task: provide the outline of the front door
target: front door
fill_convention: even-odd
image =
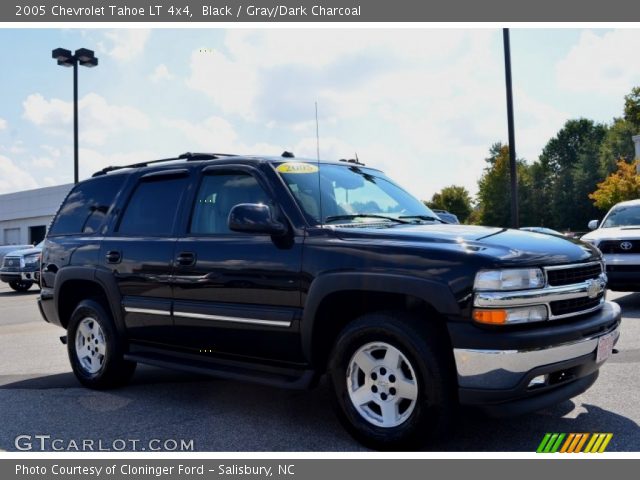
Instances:
[[[264,187],[258,172],[248,167],[208,167],[203,173],[192,205],[186,234],[176,243],[174,287],[174,319],[177,341],[192,352],[207,356],[232,356],[299,361],[301,357],[297,327],[300,311],[300,275],[302,248],[302,238],[273,239],[270,235],[238,233],[229,230],[227,220],[232,207],[241,203],[261,203],[269,205],[275,213],[278,209]]]

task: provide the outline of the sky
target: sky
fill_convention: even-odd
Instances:
[[[287,149],[299,157],[316,157],[315,101],[318,105],[320,155],[322,159],[358,158],[367,165],[381,169],[420,199],[428,199],[446,185],[463,185],[474,195],[491,144],[508,141],[501,29],[313,29],[89,29],[0,29],[0,44],[5,46],[0,84],[0,194],[73,181],[72,71],[58,66],[51,56],[52,48],[91,48],[99,58],[99,67],[79,69],[80,179],[104,167],[172,156],[188,151],[279,155]],[[557,29],[511,29],[511,42],[517,155],[533,163],[547,143],[568,119],[584,117],[605,123],[622,114],[625,95],[640,82],[640,29]]]

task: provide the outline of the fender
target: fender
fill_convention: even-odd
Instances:
[[[307,360],[312,361],[312,340],[317,310],[325,297],[333,293],[346,290],[369,291],[410,295],[421,299],[429,304],[442,314],[446,316],[453,316],[461,314],[458,304],[448,285],[432,280],[401,275],[378,273],[343,272],[326,274],[316,278],[312,283],[308,293],[304,308],[300,330],[303,354]]]
[[[98,284],[104,291],[110,306],[118,332],[124,335],[126,331],[122,311],[120,294],[114,279],[108,272],[104,272],[99,270],[94,267],[74,266],[68,266],[60,269],[56,274],[53,291],[56,292],[54,300],[56,315],[59,310],[59,297],[58,293],[63,285],[68,280],[81,280],[90,281]]]

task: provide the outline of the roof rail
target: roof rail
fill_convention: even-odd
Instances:
[[[126,165],[120,166],[108,166],[99,171],[94,173],[92,177],[104,175],[112,171],[131,168],[140,168],[159,163],[181,160],[192,161],[213,160],[222,157],[230,157],[235,156],[234,154],[214,153],[198,153],[186,152],[176,157],[154,160]]]

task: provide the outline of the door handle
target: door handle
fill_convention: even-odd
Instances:
[[[178,265],[185,266],[190,266],[194,264],[196,258],[194,253],[190,252],[180,252],[176,258]]]
[[[121,253],[118,251],[108,251],[105,257],[106,257],[107,263],[115,264],[120,262],[121,260]]]

